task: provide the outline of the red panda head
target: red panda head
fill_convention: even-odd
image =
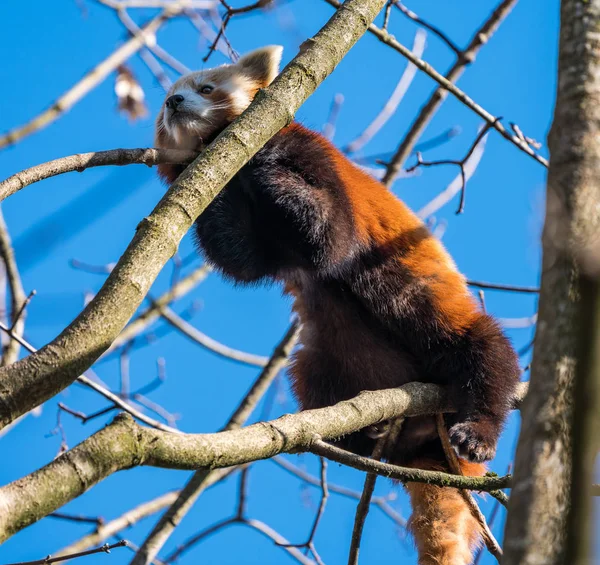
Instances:
[[[247,108],[260,88],[267,87],[278,74],[282,51],[281,46],[267,46],[251,52],[240,58],[237,63],[191,73],[181,78],[173,84],[167,95],[157,119],[155,141],[157,147],[187,149],[199,149],[227,126]]]

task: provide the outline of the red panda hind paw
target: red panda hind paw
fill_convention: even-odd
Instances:
[[[465,422],[456,424],[450,428],[449,433],[450,441],[459,456],[463,457],[472,462],[481,463],[493,459],[496,453],[497,438],[490,436],[488,427],[485,423],[479,422]]]

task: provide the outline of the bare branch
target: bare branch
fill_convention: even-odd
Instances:
[[[459,206],[459,212],[464,203],[464,197],[466,184],[475,172],[483,156],[487,140],[487,136],[485,136],[473,146],[473,150],[461,165],[461,171],[446,188],[416,213],[420,218],[424,219],[433,214],[446,204],[461,190],[461,202]],[[452,164],[459,164],[455,162]]]
[[[108,522],[99,524],[95,531],[83,537],[77,541],[57,552],[56,556],[65,556],[86,550],[103,542],[109,538],[132,526],[137,522],[148,516],[152,515],[170,504],[177,498],[178,491],[167,493],[147,502],[141,504],[130,510],[119,517]]]
[[[15,563],[9,565],[48,565],[54,563],[100,553],[110,553],[111,549],[128,546],[126,540],[122,540],[113,544],[105,544],[102,546],[95,549],[80,552],[62,556],[54,557],[48,556],[42,559],[32,561]]]
[[[320,481],[315,477],[280,456],[277,456],[271,459],[275,464],[297,477],[307,484],[316,487],[320,487]],[[400,527],[406,527],[406,521],[389,503],[387,497],[383,496],[375,496],[371,498],[371,504],[377,507]],[[361,492],[346,487],[328,482],[328,491],[359,501],[361,497]]]
[[[411,153],[416,143],[428,124],[447,96],[448,91],[440,86],[436,90],[423,107],[388,165],[383,182],[389,186],[393,183],[396,176]],[[475,59],[479,51],[489,40],[516,4],[517,0],[503,0],[484,23],[474,34],[470,43],[465,50],[458,53],[454,64],[444,77],[446,81],[453,84],[457,81],[466,69]],[[490,128],[499,122],[487,120]],[[519,139],[520,143],[532,151],[528,144]]]
[[[81,172],[88,168],[103,166],[121,166],[133,164],[142,164],[150,166],[166,163],[188,164],[196,158],[198,153],[194,151],[148,148],[137,148],[135,149],[117,149],[72,155],[53,160],[24,170],[13,175],[0,183],[0,201],[8,197],[29,185],[58,175],[74,171]]]
[[[461,56],[461,49],[444,33],[438,28],[427,22],[406,7],[398,0],[392,0],[392,4],[407,17],[421,26],[430,31],[440,39],[459,57]]]
[[[423,161],[421,153],[417,151],[417,163],[413,166],[407,169],[406,172],[410,173],[420,167],[428,167],[440,165],[457,165],[460,169],[460,178],[461,182],[460,189],[461,194],[459,206],[456,213],[460,214],[464,212],[467,178],[470,178],[474,172],[482,156],[485,144],[487,133],[493,126],[489,124],[485,124],[480,129],[479,133],[464,157],[460,160],[451,160]],[[451,192],[448,188],[442,193],[443,199],[439,195],[425,207],[428,214],[436,210],[440,205],[446,201]],[[477,158],[473,160],[473,156],[477,151]],[[419,216],[424,212],[420,211]],[[475,166],[472,162],[475,161]]]
[[[349,143],[345,149],[346,152],[353,153],[359,150],[370,141],[393,115],[409,88],[416,74],[417,68],[414,64],[409,61],[393,92],[378,115],[374,119],[356,139]],[[415,36],[412,48],[412,52],[416,58],[421,58],[425,48],[426,42],[426,33],[419,30]]]
[[[241,351],[227,346],[211,338],[196,328],[176,314],[176,313],[166,306],[161,309],[160,313],[162,317],[183,334],[196,343],[224,358],[236,361],[247,365],[263,367],[268,363],[269,358]]]
[[[0,255],[5,266],[6,276],[10,293],[10,332],[20,336],[23,335],[25,324],[25,309],[29,300],[24,291],[16,261],[14,251],[8,229],[1,210],[0,211]],[[10,365],[18,359],[19,355],[20,345],[17,340],[10,339],[7,344],[3,349],[2,354],[1,365],[6,366]]]
[[[185,295],[192,290],[199,284],[204,281],[212,269],[207,263],[199,267],[178,282],[162,295],[158,299],[154,300],[151,306],[139,314],[137,318],[125,327],[107,350],[102,357],[105,357],[129,342],[151,325],[155,321],[160,317],[162,309]]]
[[[505,291],[525,293],[535,294],[539,293],[539,287],[531,287],[493,283],[484,282],[482,281],[468,280],[467,283],[471,286],[484,289],[502,290]]]
[[[144,35],[143,30],[134,22],[125,9],[116,9],[119,19],[133,37],[141,36],[144,41],[146,48],[150,51],[172,69],[182,75],[190,74],[191,70],[162,48],[158,44],[155,36],[149,37]]]
[[[116,407],[120,408],[139,420],[155,428],[166,432],[175,433],[182,433],[180,430],[163,424],[146,415],[135,408],[117,395],[108,390],[106,387],[85,375],[80,375],[76,381],[97,392],[112,402]],[[0,330],[4,331],[13,339],[17,341],[31,353],[35,353],[37,350],[25,340],[19,336],[13,333],[11,329],[0,323]],[[93,374],[90,369],[89,373]]]
[[[369,472],[366,476],[361,496],[356,510],[354,523],[348,560],[348,565],[358,565],[359,554],[364,526],[370,508],[377,477],[376,473]],[[372,459],[377,462],[382,458],[389,440],[392,445],[397,437],[403,422],[403,418],[399,418],[389,424],[386,432],[377,441],[372,454]]]

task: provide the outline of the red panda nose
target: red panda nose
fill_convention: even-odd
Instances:
[[[176,94],[178,95],[173,95],[167,98],[165,103],[166,107],[170,109],[175,110],[180,103],[184,101],[184,97],[182,95]]]

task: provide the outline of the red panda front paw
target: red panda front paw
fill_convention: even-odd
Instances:
[[[450,440],[458,455],[467,459],[472,462],[481,463],[493,459],[496,453],[497,438],[496,434],[492,432],[490,424],[484,421],[470,421],[456,424],[450,428],[449,433]]]

